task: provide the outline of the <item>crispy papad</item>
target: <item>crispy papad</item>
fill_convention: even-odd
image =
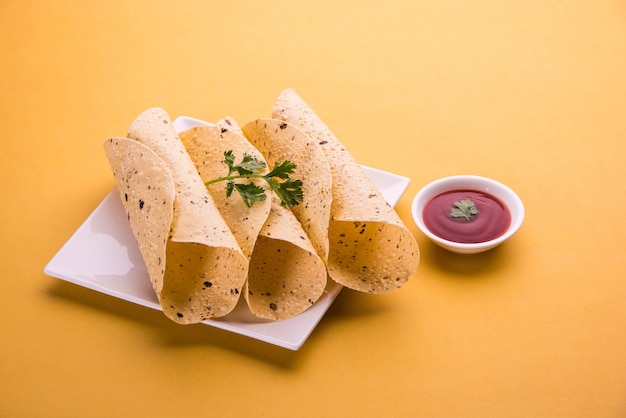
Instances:
[[[165,315],[177,323],[188,324],[226,315],[235,307],[247,276],[248,261],[221,215],[173,127],[168,114],[161,108],[152,108],[139,115],[129,128],[128,138],[111,138],[105,142],[105,150],[114,174],[119,192],[155,291]]]
[[[216,125],[198,125],[188,130],[178,133],[203,182],[219,178],[228,175],[228,167],[224,162],[224,151],[232,150],[236,158],[236,162],[240,161],[245,153],[263,161],[262,154],[233,129],[232,131]],[[208,185],[207,187],[219,211],[237,240],[245,256],[249,258],[251,254],[259,232],[268,216],[271,206],[271,190],[265,181],[261,179],[249,179],[244,182],[252,182],[264,189],[266,194],[269,198],[264,201],[258,202],[248,208],[239,196],[232,195],[228,197],[225,191],[225,182],[219,182]]]
[[[280,94],[273,108],[272,117],[296,126],[309,136],[322,151],[329,163],[332,173],[332,194],[331,217],[329,224],[329,240],[328,273],[333,280],[349,288],[370,293],[383,293],[400,287],[416,272],[419,262],[419,250],[415,239],[392,207],[387,203],[382,195],[351,155],[326,125],[307,104],[290,88]]]
[[[174,181],[165,163],[150,149],[134,140],[121,137],[115,137],[105,141],[105,151],[110,163],[121,199],[126,211],[128,220],[147,268],[152,285],[157,294],[161,293],[165,271],[166,251],[170,227],[172,223],[175,192]]]
[[[318,300],[325,288],[327,277],[325,265],[316,252],[298,220],[290,210],[282,206],[265,181],[258,179],[244,179],[245,183],[251,181],[264,188],[267,196],[265,201],[253,203],[249,208],[239,196],[226,196],[224,183],[209,184],[208,188],[216,204],[249,260],[249,274],[244,286],[243,294],[252,313],[257,317],[275,320],[285,319],[303,312]],[[203,181],[208,181],[228,174],[228,167],[223,163],[225,150],[232,150],[238,163],[245,153],[265,162],[263,155],[244,137],[239,127],[232,118],[226,118],[214,124],[196,126],[179,134]],[[266,166],[265,173],[269,171]]]
[[[244,295],[253,314],[259,317],[276,320],[289,318],[303,312],[315,303],[323,293],[327,282],[327,272],[325,264],[316,251],[304,230],[292,211],[282,206],[278,199],[273,199],[270,214],[259,235],[250,262],[248,279],[246,283]]]
[[[242,130],[246,137],[263,155],[268,163],[273,167],[277,162],[288,160],[297,165],[291,177],[302,180],[303,201],[291,209],[306,232],[319,256],[326,262],[329,248],[328,231],[332,199],[332,179],[329,165],[323,153],[309,137],[295,126],[275,119],[266,118],[253,121],[243,126]]]

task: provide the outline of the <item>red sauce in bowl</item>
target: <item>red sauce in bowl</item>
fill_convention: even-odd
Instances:
[[[423,210],[423,220],[426,227],[434,234],[446,240],[461,243],[476,243],[485,242],[497,238],[505,233],[511,224],[511,215],[507,206],[495,196],[485,192],[469,189],[451,189],[435,196],[426,203]],[[473,201],[478,212],[471,216],[469,220],[463,217],[454,218],[449,211],[456,207],[455,203],[466,199]]]

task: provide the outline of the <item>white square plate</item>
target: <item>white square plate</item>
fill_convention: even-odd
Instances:
[[[150,282],[147,271],[126,218],[126,214],[116,189],[113,189],[43,269],[46,274],[111,296],[157,310],[161,309]],[[298,316],[283,321],[270,321],[257,318],[250,313],[243,297],[234,310],[225,317],[203,321],[204,324],[243,335],[292,350],[297,350],[301,347],[322,318],[341,290],[343,286],[330,281],[324,293],[312,307]],[[394,207],[410,183],[408,178],[367,167],[363,168],[389,203]],[[173,122],[178,132],[204,122],[188,117],[179,117]]]

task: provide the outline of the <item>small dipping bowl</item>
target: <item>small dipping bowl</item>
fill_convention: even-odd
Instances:
[[[418,228],[436,244],[450,251],[463,254],[470,254],[483,252],[491,249],[499,245],[516,233],[523,223],[525,212],[522,201],[514,191],[502,183],[485,177],[470,175],[458,175],[438,179],[424,186],[416,195],[412,203],[412,216]],[[511,217],[511,221],[507,230],[501,235],[496,238],[487,241],[475,243],[460,243],[441,238],[429,230],[424,223],[423,212],[425,205],[433,198],[441,193],[455,189],[467,189],[487,193],[497,198],[508,207]]]

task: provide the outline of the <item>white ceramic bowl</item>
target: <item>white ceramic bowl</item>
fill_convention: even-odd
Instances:
[[[501,183],[488,178],[471,175],[458,175],[439,179],[428,184],[421,189],[414,198],[412,205],[412,215],[417,226],[425,235],[438,245],[446,249],[457,253],[468,254],[483,252],[493,248],[499,245],[515,234],[523,223],[525,212],[522,201],[513,190]],[[500,199],[509,209],[511,216],[511,222],[509,227],[503,235],[488,241],[477,243],[460,243],[447,240],[434,234],[425,226],[422,215],[425,204],[436,195],[447,190],[460,189],[472,189],[488,193]]]

